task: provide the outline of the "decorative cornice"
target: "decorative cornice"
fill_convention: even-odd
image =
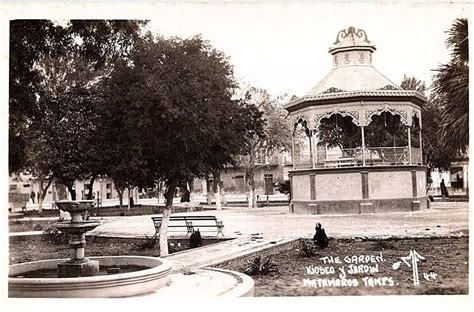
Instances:
[[[348,91],[333,93],[323,93],[313,96],[304,96],[295,100],[291,101],[284,105],[284,108],[287,109],[299,104],[310,101],[320,101],[334,99],[343,99],[355,97],[414,97],[426,102],[427,98],[419,92],[410,90],[377,90],[373,91]]]

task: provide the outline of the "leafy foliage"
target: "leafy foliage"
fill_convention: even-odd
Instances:
[[[301,238],[297,240],[296,251],[303,257],[309,258],[315,255],[315,251],[314,244],[302,238]]]
[[[262,258],[262,256],[257,256],[252,259],[247,260],[247,266],[244,270],[244,273],[250,275],[267,275],[271,272],[278,272],[277,265],[277,264],[271,256],[266,257]]]
[[[246,138],[245,147],[240,155],[243,156],[243,161],[238,165],[243,168],[245,172],[246,181],[248,181],[249,189],[251,193],[249,207],[255,207],[256,203],[254,174],[257,167],[257,157],[262,154],[271,155],[276,152],[289,151],[291,148],[291,125],[289,121],[285,119],[286,113],[278,100],[271,97],[266,90],[248,86],[240,91],[244,94],[240,100],[248,106],[253,107],[253,113],[256,117],[261,115],[264,121],[263,127],[258,126],[253,128],[257,131],[250,132]]]
[[[415,90],[421,93],[421,94],[425,94],[426,88],[425,82],[419,80],[414,77],[409,77],[405,74],[404,77],[400,86],[402,89],[407,90]]]
[[[291,201],[291,184],[290,180],[286,180],[282,182],[280,182],[277,184],[277,188],[280,193],[281,193],[289,195]]]
[[[100,127],[109,147],[102,153],[110,164],[106,171],[116,184],[127,186],[151,186],[158,180],[166,183],[166,210],[171,208],[172,200],[176,187],[182,185],[196,177],[203,178],[211,172],[215,172],[234,162],[233,155],[240,154],[246,143],[247,137],[261,131],[262,125],[259,112],[254,106],[232,98],[235,85],[231,66],[225,56],[199,37],[184,39],[175,38],[169,39],[147,35],[138,44],[136,49],[131,53],[130,60],[118,63],[109,79],[105,82],[107,107],[101,109],[102,123]],[[162,255],[166,255],[166,245],[161,241],[165,239],[166,231],[162,228],[160,240],[160,248]]]
[[[434,79],[433,88],[442,105],[443,116],[440,126],[439,133],[442,143],[449,153],[466,152],[469,142],[469,80],[468,19],[457,19],[448,32],[447,47],[451,49],[451,60],[446,64],[440,65],[436,72]]]
[[[59,152],[58,147],[63,143],[54,135],[62,131],[65,123],[70,131],[64,134],[65,138],[72,134],[86,134],[89,128],[83,128],[85,122],[93,122],[87,113],[90,107],[84,110],[83,104],[97,103],[95,95],[91,93],[91,85],[97,82],[91,75],[98,77],[109,74],[113,68],[114,61],[119,57],[125,57],[140,34],[139,28],[146,23],[141,21],[73,20],[64,25],[58,24],[48,20],[15,20],[10,23],[10,107],[9,135],[10,139],[9,172],[32,168],[46,176],[54,176],[49,168],[59,168],[68,164],[62,161],[77,157],[71,154],[57,159],[57,163],[44,163],[53,160]],[[91,158],[100,150],[93,148],[83,150],[82,157],[88,161],[88,166],[76,163],[68,168],[62,168],[64,172],[74,172],[75,178],[82,171],[82,167],[88,167],[90,171],[95,171],[97,161],[100,157]],[[64,146],[73,145],[72,138],[68,138]],[[91,142],[78,140],[84,146]],[[70,181],[71,178],[63,176],[63,180]],[[43,150],[37,153],[37,149]]]
[[[42,230],[43,234],[45,234],[45,238],[49,240],[50,240],[56,244],[63,244],[67,243],[69,239],[69,235],[60,231],[54,226],[48,226]]]

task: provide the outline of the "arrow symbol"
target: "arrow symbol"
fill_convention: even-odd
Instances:
[[[425,260],[425,258],[419,254],[416,250],[410,250],[410,254],[406,257],[401,257],[401,259],[408,267],[412,268],[413,274],[413,280],[414,286],[418,286],[419,284],[418,264],[421,260]]]

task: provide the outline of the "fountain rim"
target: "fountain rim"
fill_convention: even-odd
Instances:
[[[107,275],[102,275],[82,277],[69,277],[61,278],[57,277],[53,278],[30,278],[8,277],[8,281],[14,284],[19,285],[27,284],[28,285],[44,285],[49,283],[60,284],[75,284],[83,282],[95,282],[99,283],[108,282],[116,282],[122,280],[126,280],[139,277],[143,275],[146,276],[162,274],[166,274],[170,272],[172,268],[172,265],[170,261],[165,259],[155,257],[135,256],[98,256],[96,257],[86,257],[90,260],[98,260],[100,266],[100,260],[113,259],[130,259],[156,261],[156,266],[145,269],[132,272]],[[49,259],[47,260],[43,260],[27,262],[9,265],[9,269],[23,266],[47,264],[56,265],[70,259]],[[134,265],[143,265],[141,264],[131,263]],[[35,270],[41,269],[40,267]]]

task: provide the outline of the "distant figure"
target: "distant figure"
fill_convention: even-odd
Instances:
[[[315,228],[316,232],[313,238],[314,243],[320,247],[320,248],[324,248],[328,246],[329,240],[326,234],[324,229],[322,227],[321,223],[317,223]]]
[[[443,178],[440,184],[441,194],[443,199],[446,199],[444,198],[449,197],[448,191],[444,182],[444,180]]]
[[[190,192],[189,190],[185,190],[182,196],[181,197],[180,203],[181,202],[190,202]]]
[[[30,194],[30,198],[31,198],[33,204],[35,204],[35,193],[33,190]]]

